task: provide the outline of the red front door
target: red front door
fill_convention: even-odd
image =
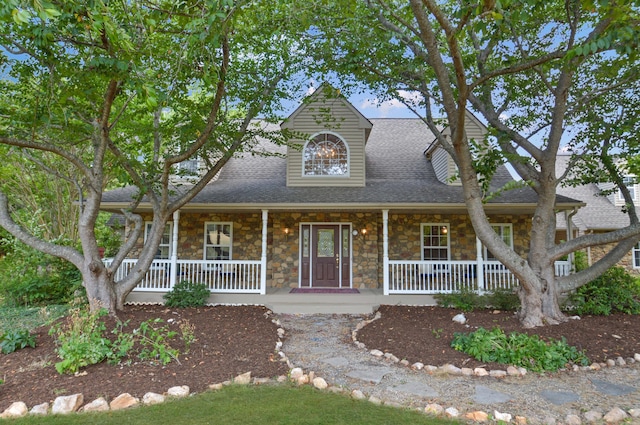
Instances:
[[[312,246],[313,255],[312,270],[312,283],[314,287],[340,287],[340,268],[340,245],[339,232],[340,226],[336,225],[318,225],[312,227],[313,231]]]

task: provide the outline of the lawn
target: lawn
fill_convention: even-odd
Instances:
[[[42,417],[26,417],[6,422],[14,425],[31,424],[85,424],[100,425],[128,423],[162,425],[173,425],[177,423],[194,424],[213,424],[220,425],[231,424],[256,425],[273,424],[286,425],[343,424],[347,425],[406,424],[442,425],[460,423],[449,420],[434,418],[420,412],[406,409],[375,405],[369,402],[352,399],[348,396],[321,391],[308,387],[294,387],[286,385],[267,385],[265,386],[230,386],[216,392],[207,392],[184,399],[171,401],[163,404],[114,412],[61,415],[53,415]]]

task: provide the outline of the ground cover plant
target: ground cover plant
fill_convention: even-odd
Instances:
[[[191,307],[199,307],[205,305],[206,302],[211,293],[206,284],[202,283],[195,283],[187,281],[182,281],[177,284],[168,292],[163,296],[166,306],[171,307],[178,307],[182,308]]]

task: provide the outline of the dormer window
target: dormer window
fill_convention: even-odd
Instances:
[[[333,133],[326,132],[318,134],[308,141],[304,148],[303,161],[303,176],[340,176],[344,177],[349,175],[349,156],[348,147],[341,137]]]

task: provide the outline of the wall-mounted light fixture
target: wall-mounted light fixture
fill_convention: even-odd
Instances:
[[[365,238],[366,238],[367,233],[367,229],[365,228],[364,227],[361,231],[361,233],[364,239]]]
[[[284,228],[285,240],[288,240],[288,237],[291,231],[292,230],[288,227],[286,227]]]
[[[442,234],[445,235],[448,233],[448,229],[447,226],[442,226],[441,231]]]

